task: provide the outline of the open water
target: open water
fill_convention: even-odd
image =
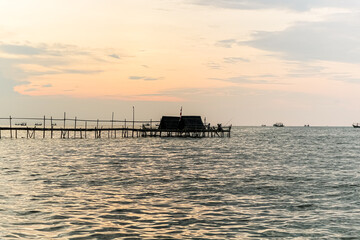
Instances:
[[[0,139],[0,239],[270,239],[360,239],[360,129],[315,127],[305,128],[240,127],[233,130],[231,138],[185,139],[169,138],[108,139]]]

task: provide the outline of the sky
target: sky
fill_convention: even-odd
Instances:
[[[182,106],[183,115],[200,115],[213,124],[217,123],[255,126],[282,122],[286,125],[299,126],[306,124],[322,126],[348,126],[355,122],[360,122],[360,1],[356,0],[147,0],[18,0],[14,1],[0,0],[0,117],[38,117],[45,116],[62,117],[65,111],[69,117],[110,119],[113,111],[116,119],[131,119],[134,105],[136,120],[160,119],[162,115],[178,115]]]

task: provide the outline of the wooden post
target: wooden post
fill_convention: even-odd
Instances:
[[[87,121],[85,121],[85,140],[87,136],[87,130],[86,132],[87,128]]]
[[[125,120],[125,126],[124,126],[126,129],[126,117]]]
[[[134,124],[135,118],[135,114],[134,105],[133,108],[133,124],[132,129],[133,127],[132,136],[133,138],[134,136]]]
[[[52,115],[50,119],[51,121],[51,138],[53,138],[53,124]]]
[[[45,138],[45,116],[44,114],[43,123],[43,138]]]
[[[9,119],[10,123],[10,138],[12,138],[12,118],[10,115]]]
[[[17,140],[17,129],[15,129],[15,137]]]
[[[112,112],[112,116],[111,127],[111,138],[113,138],[113,126],[114,116],[114,112]]]
[[[1,138],[1,129],[0,131],[0,140]]]
[[[77,121],[77,117],[75,117],[74,131],[74,138],[76,138],[76,127]]]
[[[65,125],[66,127],[65,121],[66,123],[66,112],[64,112],[64,127],[63,125],[65,131]]]

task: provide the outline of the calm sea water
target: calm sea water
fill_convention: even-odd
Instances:
[[[304,128],[240,127],[233,130],[231,138],[195,139],[158,138],[134,139],[15,139],[0,139],[0,239],[265,239],[272,238],[279,239],[360,238],[360,130],[351,128]]]

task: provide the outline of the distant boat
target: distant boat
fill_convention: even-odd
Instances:
[[[42,126],[42,123],[35,123],[35,126]]]
[[[17,123],[14,125],[21,126],[27,126],[27,123]]]
[[[310,127],[310,125],[309,124],[305,124],[304,127]]]
[[[354,124],[356,123],[352,124],[353,127],[356,128],[360,128],[360,127],[359,123]]]
[[[266,127],[266,125],[264,124],[262,124],[261,127]]]
[[[279,122],[272,125],[275,127],[284,127],[284,124]]]

